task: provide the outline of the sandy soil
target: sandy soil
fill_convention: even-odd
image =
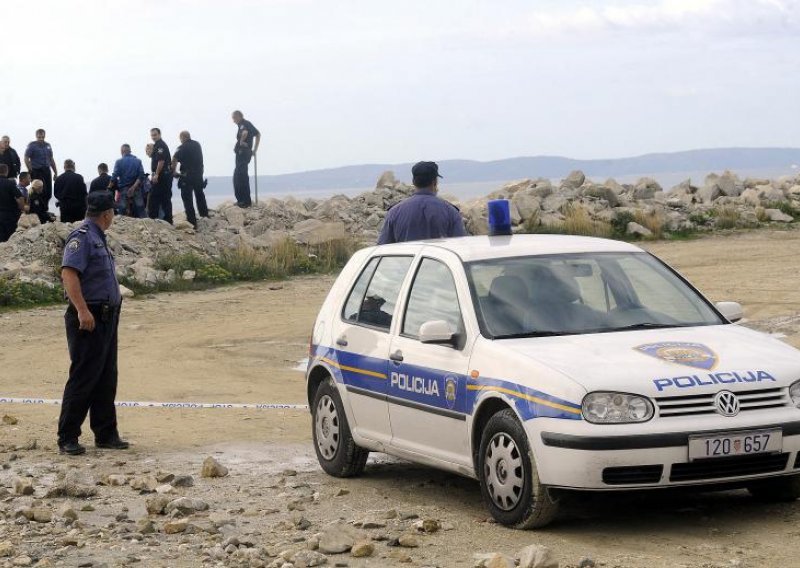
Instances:
[[[306,507],[312,531],[339,517],[352,521],[394,509],[441,520],[455,529],[424,536],[421,548],[407,550],[414,565],[471,566],[474,552],[497,551],[512,554],[529,543],[550,545],[564,565],[577,565],[585,555],[606,566],[645,567],[800,566],[796,551],[800,505],[765,505],[756,503],[742,491],[708,494],[604,494],[570,498],[560,521],[542,532],[516,532],[487,522],[476,482],[377,456],[362,479],[337,480],[320,473],[310,443],[310,415],[298,410],[174,409],[119,408],[121,430],[136,446],[125,453],[91,451],[75,461],[54,454],[58,406],[0,404],[0,413],[18,417],[18,425],[0,425],[1,485],[8,487],[21,468],[50,472],[76,465],[95,471],[138,473],[157,470],[197,474],[204,456],[214,455],[231,469],[230,477],[197,484],[192,492],[239,519],[239,528],[275,548],[303,540],[275,525],[295,514],[286,508],[299,486],[312,487],[321,497]],[[303,374],[294,368],[307,354],[309,330],[333,278],[309,277],[278,283],[263,283],[185,294],[162,294],[129,301],[124,307],[120,332],[120,382],[117,400],[261,403],[305,403]],[[743,303],[748,325],[784,336],[786,342],[800,347],[800,289],[795,278],[800,271],[800,231],[759,231],[645,246],[677,268],[713,301],[731,300]],[[60,399],[68,365],[61,307],[0,314],[0,396]],[[198,565],[203,546],[187,536],[166,537],[137,556],[148,566]],[[130,551],[90,546],[58,556],[56,565],[70,565],[89,556],[117,564]],[[109,515],[124,502],[132,519],[144,515],[143,498],[124,488],[108,488]],[[388,556],[390,549],[379,542],[375,557],[365,560],[341,558],[351,566],[389,566],[400,562]],[[104,509],[100,505],[85,521],[102,525]],[[33,438],[39,440],[36,450],[10,452]],[[298,475],[265,484],[290,466]],[[405,528],[392,520],[379,537]]]

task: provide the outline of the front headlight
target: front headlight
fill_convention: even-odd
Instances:
[[[800,381],[793,383],[789,388],[789,393],[793,404],[798,408],[800,408]]]
[[[585,396],[582,405],[582,415],[588,422],[599,424],[615,424],[644,422],[653,418],[654,410],[652,403],[645,397],[639,395],[611,392],[594,392]],[[800,386],[797,394],[800,398]]]

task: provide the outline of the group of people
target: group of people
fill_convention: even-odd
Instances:
[[[141,160],[134,155],[129,144],[122,144],[120,151],[121,155],[110,174],[108,164],[102,163],[97,166],[98,176],[87,186],[82,176],[76,172],[75,162],[69,158],[63,162],[63,173],[59,175],[52,147],[47,141],[45,129],[36,130],[36,139],[28,144],[23,155],[26,171],[22,169],[22,161],[7,135],[0,138],[0,242],[7,241],[15,231],[22,214],[36,214],[41,223],[55,221],[56,217],[50,210],[50,201],[55,198],[60,222],[75,222],[84,219],[87,211],[87,197],[91,192],[111,190],[116,214],[143,218],[162,219],[171,224],[173,220],[172,208],[173,180],[177,181],[188,222],[197,228],[197,217],[209,217],[208,207],[204,190],[206,185],[202,147],[187,130],[179,133],[180,144],[173,154],[162,137],[160,128],[150,128],[151,142],[144,149],[151,162],[148,175]],[[252,206],[248,168],[260,142],[260,131],[237,110],[232,113],[232,120],[237,127],[233,184],[237,205],[244,208]]]

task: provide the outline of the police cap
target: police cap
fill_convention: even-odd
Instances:
[[[87,213],[100,213],[110,209],[113,209],[115,205],[113,195],[108,191],[96,191],[89,193],[87,199]]]
[[[438,166],[435,162],[427,161],[420,161],[413,166],[412,169],[413,182],[416,187],[425,187],[433,183],[434,179],[443,177],[439,173]]]

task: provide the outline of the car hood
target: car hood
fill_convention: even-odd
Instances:
[[[626,331],[595,334],[501,340],[507,348],[565,375],[589,391],[608,390],[637,393],[652,396],[669,396],[699,394],[727,389],[732,391],[787,386],[800,377],[800,351],[766,334],[735,325],[717,325],[668,329]]]

